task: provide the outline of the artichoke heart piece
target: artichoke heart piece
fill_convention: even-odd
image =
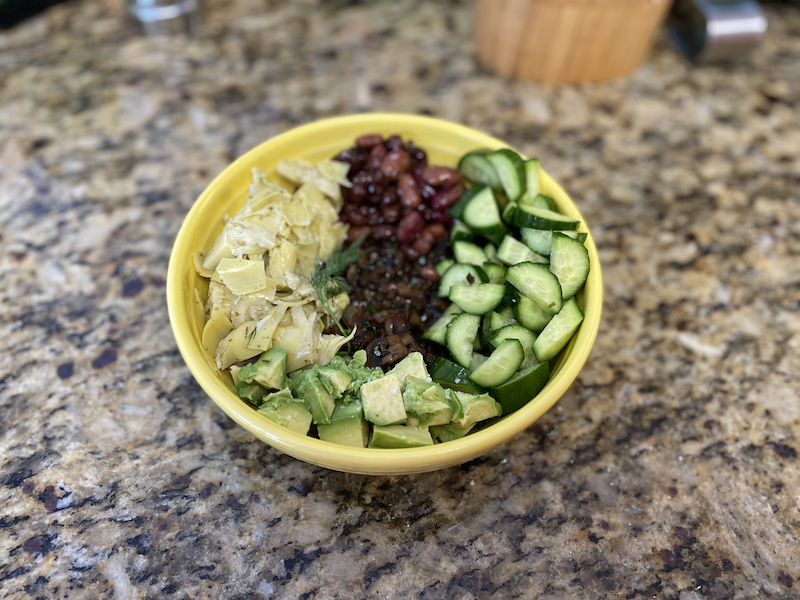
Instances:
[[[256,332],[248,339],[247,344],[248,349],[263,351],[267,350],[271,347],[274,335],[287,310],[287,306],[275,306],[267,315],[256,323]]]
[[[271,278],[275,279],[279,288],[285,288],[290,287],[287,280],[286,274],[293,274],[297,264],[298,254],[296,246],[286,240],[269,253],[269,262],[267,266],[267,273]]]
[[[213,279],[209,283],[208,293],[205,308],[207,321],[213,320],[218,313],[222,313],[229,319],[231,318],[232,306],[234,301],[232,292],[222,283]]]
[[[247,343],[250,337],[255,333],[257,321],[250,321],[241,325],[235,329],[222,340],[219,344],[216,351],[216,362],[219,369],[226,369],[234,364],[251,358],[261,353],[261,350],[248,348]]]
[[[203,265],[206,253],[204,252],[192,252],[192,261],[196,272],[202,277],[209,279],[213,276],[214,272],[213,270],[205,269]]]
[[[231,322],[225,314],[217,311],[211,319],[207,320],[204,326],[202,334],[202,343],[206,350],[211,354],[215,354],[220,342],[230,333],[233,328]]]
[[[333,200],[337,206],[343,201],[339,187],[342,181],[349,186],[345,173],[345,177],[339,177],[342,168],[350,169],[346,163],[339,163],[345,167],[337,167],[326,164],[333,161],[323,160],[316,164],[303,160],[287,160],[283,159],[278,162],[276,169],[279,175],[297,184],[310,183],[314,185],[324,194]]]
[[[217,268],[217,273],[222,281],[234,294],[243,295],[259,292],[267,287],[267,278],[263,260],[259,259],[255,260],[224,258],[220,262]]]

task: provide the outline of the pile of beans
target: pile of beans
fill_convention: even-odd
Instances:
[[[446,167],[428,165],[426,153],[411,141],[404,141],[396,135],[385,140],[379,135],[365,135],[356,139],[356,146],[340,153],[334,160],[350,163],[349,179],[352,183],[352,188],[343,188],[344,206],[340,214],[343,222],[350,224],[349,239],[350,243],[366,232],[372,240],[397,242],[408,259],[415,260],[428,254],[436,242],[448,239],[452,219],[447,211],[458,199],[465,190],[460,172]],[[435,271],[426,273],[433,278]]]
[[[448,210],[466,190],[459,171],[445,167],[429,165],[426,153],[411,141],[404,141],[398,136],[365,135],[357,139],[355,146],[340,153],[333,159],[350,164],[349,178],[353,187],[342,187],[344,205],[340,213],[340,220],[350,225],[348,240],[350,244],[366,232],[368,237],[363,246],[366,251],[359,261],[348,269],[346,277],[351,289],[351,303],[341,319],[348,328],[356,327],[357,333],[352,343],[352,350],[366,349],[369,365],[387,369],[410,352],[422,352],[427,362],[431,362],[441,350],[421,340],[421,336],[439,317],[449,302],[437,296],[439,276],[433,266],[448,254],[451,219]]]

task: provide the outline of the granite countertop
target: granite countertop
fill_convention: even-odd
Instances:
[[[119,0],[77,0],[0,34],[0,292],[2,296],[0,482],[0,596],[7,598],[457,598],[800,599],[800,382],[800,13],[796,7],[768,6],[769,37],[755,53],[733,67],[689,67],[659,39],[651,58],[630,80],[560,89],[502,79],[477,67],[470,54],[471,2],[359,2],[332,0],[211,2],[195,38],[144,39],[127,20]],[[397,111],[429,114],[474,126],[534,154],[570,190],[593,229],[604,271],[605,303],[600,335],[584,370],[560,402],[533,427],[478,460],[440,472],[406,477],[359,477],[312,467],[271,449],[231,422],[195,383],[176,348],[165,308],[165,277],[172,240],[195,197],[229,161],[272,135],[320,117],[359,111]]]

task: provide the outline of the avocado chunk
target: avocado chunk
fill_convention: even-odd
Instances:
[[[340,369],[330,365],[319,368],[319,375],[323,384],[336,400],[340,399],[347,390],[353,379],[353,375],[343,369]]]
[[[361,386],[360,395],[363,406],[365,418],[376,425],[384,426],[405,423],[407,416],[404,406],[400,380],[393,374],[388,374],[384,377],[366,383]]]
[[[312,421],[312,416],[301,400],[292,397],[290,390],[286,389],[267,395],[258,411],[269,419],[302,435],[307,435]]]
[[[434,443],[428,428],[422,428],[403,425],[391,425],[389,426],[374,426],[373,433],[369,446],[370,448],[407,448],[424,446],[428,446]]]
[[[463,416],[457,419],[453,419],[452,423],[458,427],[465,428],[473,425],[480,421],[495,417],[502,416],[502,407],[487,393],[478,395],[461,392],[455,392],[457,398],[461,405],[463,412]]]
[[[443,387],[435,382],[431,382],[409,375],[406,380],[406,385],[403,394],[403,403],[409,418],[415,418],[418,424],[424,427],[431,425],[441,425],[449,423],[452,417],[453,410]]]
[[[460,427],[452,423],[448,423],[448,424],[433,426],[430,429],[432,436],[440,443],[451,441],[462,438],[471,431],[474,425],[470,425],[466,427]]]
[[[421,352],[412,352],[394,366],[387,374],[393,374],[397,376],[404,389],[406,384],[406,377],[412,376],[422,380],[427,379],[429,375],[424,362]]]
[[[252,364],[242,367],[238,372],[238,378],[241,383],[248,384],[257,383],[269,389],[279,390],[286,387],[287,381],[286,375],[287,357],[287,351],[280,347],[274,346],[262,354],[258,361]]]
[[[321,440],[353,447],[365,448],[369,440],[369,425],[363,417],[363,408],[360,400],[347,404],[337,404],[331,416],[331,423],[318,425],[318,433]]]
[[[303,400],[312,417],[315,424],[328,424],[335,407],[335,402],[332,396],[325,387],[319,377],[319,367],[315,365],[309,369],[292,372],[291,378],[292,390],[295,396]]]
[[[342,393],[357,394],[361,386],[367,382],[384,376],[383,371],[378,367],[374,368],[366,367],[366,353],[363,349],[355,352],[353,358],[349,361],[340,356],[335,356],[326,368],[331,370],[340,371],[350,376],[350,382]],[[330,380],[330,384],[341,388],[341,384],[345,379],[344,375],[339,375]],[[325,377],[331,377],[326,371]]]

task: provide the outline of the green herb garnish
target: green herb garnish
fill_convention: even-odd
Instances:
[[[361,257],[364,252],[360,248],[366,238],[366,233],[357,238],[347,249],[338,248],[325,263],[319,262],[310,281],[316,292],[321,303],[335,323],[343,336],[349,335],[339,320],[335,315],[329,305],[329,299],[349,291],[350,287],[342,275],[347,268]],[[350,348],[348,342],[348,354]]]

